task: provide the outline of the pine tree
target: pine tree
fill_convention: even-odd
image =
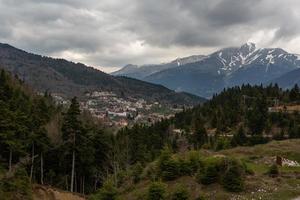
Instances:
[[[295,85],[291,90],[289,94],[289,97],[291,101],[298,101],[300,96],[300,92],[299,88],[297,84],[295,84]]]
[[[193,139],[194,147],[197,149],[201,148],[202,145],[208,142],[208,136],[205,128],[202,122],[199,121],[195,126],[196,128]]]
[[[227,190],[231,192],[239,192],[243,190],[244,186],[243,171],[240,166],[236,163],[231,163],[231,164],[228,168],[225,173],[222,181],[223,187]]]
[[[232,139],[231,144],[232,146],[236,146],[237,145],[242,146],[247,144],[247,136],[246,136],[244,128],[242,126],[237,130],[239,131],[235,134],[234,135]]]
[[[165,184],[164,184],[160,182],[153,182],[149,187],[147,196],[147,200],[165,200],[166,198]]]
[[[81,122],[79,119],[80,111],[80,107],[76,97],[75,97],[71,100],[71,104],[67,112],[64,117],[62,129],[64,142],[68,145],[69,150],[71,150],[72,154],[72,165],[71,176],[70,191],[73,192],[74,190],[74,178],[75,172],[76,152],[76,147],[77,143],[76,139],[77,135],[79,135],[82,127]]]

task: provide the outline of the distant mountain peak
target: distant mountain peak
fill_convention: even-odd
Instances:
[[[244,44],[240,47],[240,51],[241,51],[243,55],[248,55],[250,53],[254,52],[256,49],[256,45],[253,43],[248,42]]]

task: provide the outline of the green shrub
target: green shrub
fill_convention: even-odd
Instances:
[[[183,159],[179,159],[178,162],[179,171],[179,175],[191,175],[193,170],[192,171],[192,167],[189,161]]]
[[[166,188],[165,184],[164,184],[160,182],[153,182],[149,187],[147,197],[148,200],[165,200],[166,198]]]
[[[171,159],[163,161],[161,165],[160,164],[161,178],[164,180],[173,180],[177,178],[179,174],[179,166],[177,161],[173,159]]]
[[[219,137],[216,142],[216,145],[215,150],[217,151],[225,149],[229,149],[231,146],[231,140],[230,140],[227,138],[223,137]]]
[[[222,184],[225,189],[231,192],[239,192],[243,190],[244,186],[243,171],[243,167],[241,166],[237,163],[231,163],[231,166],[228,166],[228,169],[226,170],[222,180]]]
[[[268,173],[271,177],[275,177],[279,175],[279,170],[277,165],[275,164],[274,164],[269,168]]]
[[[179,173],[179,162],[173,158],[171,156],[171,152],[168,148],[164,148],[164,149],[162,152],[158,162],[158,166],[160,173],[161,178],[164,180],[173,180],[178,177]]]
[[[243,163],[243,167],[246,174],[250,175],[254,175],[256,173],[252,170],[254,169],[251,169],[244,161]]]
[[[143,172],[143,167],[139,161],[137,164],[135,164],[132,170],[132,175],[133,181],[134,183],[138,183],[140,181],[142,172]]]
[[[158,178],[159,173],[158,164],[154,162],[152,163],[151,163],[146,167],[144,176],[145,176],[151,180],[152,181],[156,181]]]
[[[189,193],[187,189],[185,189],[187,188],[181,185],[177,185],[176,189],[175,187],[175,191],[172,195],[171,199],[174,200],[188,200],[189,198]]]
[[[30,182],[26,172],[24,168],[18,168],[16,172],[13,177],[8,177],[10,178],[5,177],[1,178],[0,176],[0,199],[11,200],[31,200],[32,198],[32,191]]]
[[[197,178],[198,182],[199,182],[206,185],[214,183],[218,181],[219,176],[216,166],[212,164],[209,164],[201,174],[201,170],[199,173],[198,171]]]
[[[112,182],[108,181],[109,182],[104,183],[103,187],[95,194],[90,196],[89,200],[117,200],[118,198],[118,192],[116,188],[114,186]]]
[[[191,173],[193,174],[195,173],[200,169],[202,169],[204,165],[200,155],[199,152],[195,151],[193,151],[188,154],[188,161],[191,169]]]

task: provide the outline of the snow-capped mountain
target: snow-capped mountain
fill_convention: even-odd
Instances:
[[[159,65],[150,65],[132,68],[135,74],[143,72],[143,76],[135,76],[134,78],[140,79],[154,83],[161,84],[172,89],[179,91],[184,91],[196,94],[202,96],[209,97],[226,87],[227,87],[249,83],[250,84],[259,84],[268,82],[277,78],[287,73],[300,67],[300,56],[298,55],[289,53],[279,48],[256,48],[255,44],[251,43],[247,43],[239,47],[235,47],[225,48],[206,56],[194,56],[181,59],[177,59],[167,64]],[[132,77],[130,73],[124,74],[121,72],[126,70],[126,67],[119,71],[119,75],[123,75]],[[149,70],[150,73],[144,73],[145,69]]]

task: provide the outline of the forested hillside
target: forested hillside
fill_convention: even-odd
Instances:
[[[299,132],[300,118],[297,110],[300,99],[299,89],[297,85],[291,90],[282,90],[276,85],[271,85],[266,87],[245,85],[231,88],[225,90],[202,105],[177,114],[173,118],[160,121],[149,126],[141,124],[124,128],[113,134],[88,113],[81,109],[75,96],[67,107],[61,107],[54,104],[50,94],[38,95],[31,91],[29,87],[18,78],[2,70],[0,77],[0,179],[0,194],[7,199],[32,199],[30,183],[45,184],[62,189],[87,195],[91,199],[97,199],[104,200],[129,197],[129,199],[157,199],[157,195],[162,195],[162,199],[175,199],[171,195],[189,195],[188,191],[178,185],[178,194],[166,195],[164,191],[172,181],[186,183],[181,178],[186,176],[188,181],[196,181],[195,190],[199,191],[191,196],[199,195],[202,199],[201,192],[208,185],[215,184],[229,192],[247,192],[248,183],[245,178],[257,173],[257,163],[247,162],[243,159],[233,158],[220,150],[229,149],[238,146],[251,146],[268,142],[272,140],[280,140],[300,138]],[[300,155],[293,149],[285,154],[289,158],[299,162]],[[138,195],[130,193],[139,187],[140,180],[149,188],[148,194],[143,188]],[[267,164],[264,169],[269,169]]]
[[[106,177],[111,173],[113,162],[113,156],[111,153],[111,144],[113,144],[114,138],[113,134],[108,134],[102,126],[93,120],[89,114],[80,111],[78,103],[74,97],[68,110],[61,107],[57,107],[53,102],[50,95],[46,93],[42,96],[37,95],[30,90],[20,79],[14,78],[9,74],[2,70],[0,76],[0,170],[0,195],[6,199],[32,199],[30,183],[35,183],[51,185],[63,189],[83,193],[89,193],[95,191]]]
[[[80,98],[84,97],[86,92],[101,91],[113,92],[119,96],[126,98],[141,98],[152,102],[157,101],[168,104],[193,105],[198,104],[206,100],[197,96],[185,93],[177,93],[163,86],[149,83],[131,78],[121,77],[114,77],[94,68],[84,65],[85,64],[71,62],[63,59],[56,59],[25,52],[25,51],[15,48],[7,44],[0,44],[0,68],[9,71],[14,74],[17,75],[34,89],[40,92],[43,92],[47,90],[53,93],[57,93],[61,96],[69,98],[76,96]]]

